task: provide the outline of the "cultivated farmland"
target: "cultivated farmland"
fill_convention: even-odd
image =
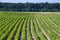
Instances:
[[[60,40],[60,13],[58,12],[0,12],[0,40]]]

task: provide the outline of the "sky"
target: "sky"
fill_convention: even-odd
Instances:
[[[60,0],[0,0],[0,2],[4,2],[11,3],[21,3],[19,2],[24,3],[29,2],[29,3],[33,2],[31,3],[39,3],[44,2],[55,3],[60,3]]]

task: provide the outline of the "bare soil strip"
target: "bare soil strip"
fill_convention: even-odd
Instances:
[[[21,40],[21,35],[22,37],[21,33],[22,35],[23,24],[24,26],[24,21],[25,17],[22,22],[22,25],[20,26],[22,26],[20,30],[20,36],[19,40]]]
[[[35,22],[34,22],[35,25],[34,27],[35,27],[35,30],[38,36],[39,40],[43,40],[40,38],[40,28],[38,32],[38,28],[40,27],[36,26],[36,23],[35,22],[37,21],[35,20]],[[37,29],[36,27],[38,27]],[[34,21],[34,20],[33,20]]]
[[[42,32],[45,36],[47,40],[51,40],[50,39],[41,27],[40,28]],[[40,26],[38,19],[36,17],[36,20],[39,26]]]
[[[32,29],[32,18],[31,21],[31,32],[33,40],[36,40],[33,34]]]
[[[32,38],[32,34],[31,34],[31,25],[30,25],[31,23],[30,23],[30,19],[27,20],[28,22],[27,22],[27,40],[33,40],[33,38]],[[31,36],[31,39],[29,39],[29,35]],[[30,33],[30,34],[28,34],[28,31],[30,31],[29,33]],[[29,20],[29,21],[28,20]]]
[[[57,26],[57,24],[56,24],[48,18],[49,21],[54,25],[55,25],[56,28]]]

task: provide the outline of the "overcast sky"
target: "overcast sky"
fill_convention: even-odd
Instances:
[[[60,3],[60,0],[0,0],[0,2],[7,2],[14,3],[18,3],[23,2],[21,3],[29,2],[35,3],[39,2],[37,3],[44,2],[55,3]]]

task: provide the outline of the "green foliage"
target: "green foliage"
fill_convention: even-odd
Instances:
[[[15,11],[28,12],[60,12],[60,3],[51,3],[45,2],[47,3],[0,3],[0,11]]]
[[[60,40],[60,12],[0,12],[0,40],[49,40],[47,39],[54,40]],[[47,35],[47,36],[46,37],[46,35]],[[48,39],[48,37],[49,37],[49,38]]]

